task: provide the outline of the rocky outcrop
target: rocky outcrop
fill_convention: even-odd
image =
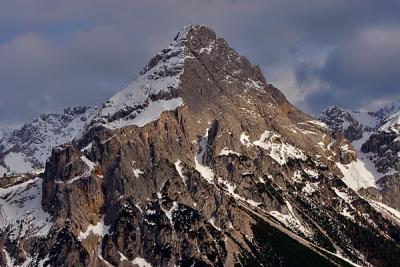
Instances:
[[[352,162],[357,160],[357,153],[354,148],[350,141],[343,136],[342,136],[338,134],[336,137],[336,139],[331,148],[331,151],[334,153],[335,157],[335,161],[338,161],[343,164],[348,164]]]
[[[398,172],[393,174],[384,176],[377,181],[378,188],[374,188],[372,187],[360,190],[359,193],[364,196],[377,202],[383,203],[389,207],[393,208],[395,210],[400,210],[400,173]],[[389,210],[389,213],[394,212]]]
[[[22,175],[10,176],[5,176],[1,178],[0,179],[0,188],[5,188],[12,187],[19,184],[23,183],[37,177],[37,175],[31,174],[20,174]]]
[[[46,164],[46,169],[43,175],[44,178],[53,180],[66,181],[72,179],[85,173],[85,171],[89,170],[89,166],[84,162],[83,158],[83,154],[72,145],[64,145],[66,146],[57,147],[53,150],[52,154]]]
[[[395,174],[382,177],[378,182],[378,184],[381,188],[382,196],[381,202],[397,210],[400,210],[400,174],[399,172],[395,173]]]

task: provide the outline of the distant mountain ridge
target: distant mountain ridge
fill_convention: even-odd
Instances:
[[[399,193],[400,185],[400,179],[399,175],[400,167],[400,99],[390,104],[386,105],[374,112],[353,111],[340,108],[336,106],[330,107],[321,113],[319,119],[327,124],[331,129],[334,136],[343,136],[351,141],[351,146],[354,152],[357,156],[351,162],[337,163],[341,170],[345,175],[344,180],[347,185],[362,194],[368,197],[384,203],[396,209],[400,210],[400,197]]]
[[[368,157],[372,159],[377,170],[383,175],[394,171],[399,171],[400,166],[398,163],[400,148],[400,99],[390,104],[386,105],[374,112],[351,110],[344,109],[336,106],[329,107],[319,115],[319,119],[327,124],[335,135],[342,135],[352,142],[358,149],[357,153],[364,154],[369,154]]]
[[[52,147],[68,143],[77,137],[81,136],[85,129],[97,114],[99,108],[93,107],[74,107],[67,108],[60,112],[44,114],[40,115],[31,122],[24,124],[21,128],[12,130],[6,130],[0,137],[0,176],[37,171],[44,168],[46,161],[50,155]]]

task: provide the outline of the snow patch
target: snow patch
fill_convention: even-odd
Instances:
[[[224,148],[223,148],[219,154],[219,156],[227,156],[232,155],[241,156],[241,154],[237,152],[235,152],[231,150],[230,150],[226,147]]]
[[[208,220],[208,221],[216,230],[221,231],[221,228],[216,226],[215,223],[216,219],[213,215],[213,217]]]
[[[337,196],[338,196],[346,202],[349,203],[351,202],[352,197],[350,196],[345,192],[343,192],[336,188],[333,188],[334,191]]]
[[[118,252],[120,256],[120,260],[121,262],[124,261],[128,261],[127,257],[122,253],[119,251]]]
[[[111,226],[106,226],[104,223],[104,215],[96,225],[94,225],[90,224],[87,228],[85,232],[80,232],[77,238],[78,238],[79,241],[83,241],[84,240],[91,234],[99,236],[102,238],[107,234],[110,227]]]
[[[306,194],[307,195],[311,195],[317,191],[318,191],[318,189],[319,183],[312,183],[306,182],[305,186],[306,187],[302,188],[302,192]]]
[[[264,149],[269,152],[269,155],[281,165],[284,165],[290,158],[294,159],[298,159],[305,160],[306,158],[305,154],[297,148],[289,144],[282,141],[280,135],[276,133],[271,133],[270,131],[266,131],[261,135],[259,140],[253,142],[253,144]]]
[[[358,159],[357,161],[354,161],[346,165],[340,163],[340,162],[336,163],[336,164],[343,174],[344,176],[342,179],[345,184],[354,190],[357,191],[362,188],[375,187],[376,189],[375,178],[376,176],[369,170],[364,162]]]
[[[300,182],[303,180],[302,173],[301,171],[297,170],[296,170],[293,175],[292,179],[295,181]]]
[[[247,133],[243,132],[242,133],[240,137],[240,141],[242,144],[248,146],[246,147],[250,147],[254,145],[250,142],[249,135],[248,137]]]
[[[139,177],[140,174],[144,174],[144,172],[138,168],[133,167],[133,166],[135,163],[135,161],[132,161],[132,169],[133,173],[136,178],[140,178]]]
[[[304,172],[308,175],[314,178],[317,178],[319,176],[318,172],[314,171],[316,170],[310,169],[304,169]]]
[[[88,171],[86,171],[90,174],[95,168],[96,164],[88,159],[87,157],[83,156],[80,157],[83,162],[85,163],[88,168]]]
[[[350,209],[347,207],[345,207],[340,213],[344,216],[352,220],[353,222],[355,219],[354,214],[353,216],[350,212]]]
[[[213,41],[206,47],[202,47],[199,51],[200,54],[204,53],[208,54],[212,53],[211,52],[215,47],[215,41]]]
[[[375,209],[384,214],[388,215],[394,219],[400,224],[400,213],[399,211],[384,204],[380,202],[375,201],[370,199],[365,198]]]
[[[309,120],[311,121],[307,121],[307,123],[319,126],[320,127],[325,129],[329,129],[329,128],[326,123],[316,120]]]
[[[87,146],[81,149],[81,152],[90,151],[92,149],[93,143],[94,142],[90,142]]]
[[[179,175],[182,179],[183,182],[186,186],[186,183],[188,179],[184,174],[183,176],[183,169],[181,165],[182,162],[178,159],[175,163],[175,167]]]
[[[165,214],[169,220],[172,227],[174,225],[173,220],[173,212],[177,210],[179,207],[178,203],[174,201],[172,206],[170,210],[165,210],[165,209],[161,207],[163,210]]]
[[[379,131],[389,133],[394,133],[398,135],[400,134],[400,112],[396,112],[398,113],[393,114],[386,119],[385,118],[385,122],[379,129]]]
[[[227,192],[233,197],[238,200],[240,200],[247,203],[251,205],[252,206],[257,207],[262,203],[256,202],[254,200],[248,199],[245,198],[236,193],[235,192],[236,185],[232,185],[228,182],[220,178],[218,180],[219,183],[224,185]]]
[[[139,177],[140,174],[144,174],[144,172],[139,169],[132,168],[132,170],[136,178],[140,178]]]
[[[132,262],[133,264],[137,264],[140,267],[152,267],[150,263],[148,263],[145,259],[140,257],[136,257]]]
[[[92,173],[95,168],[96,164],[88,159],[87,157],[83,156],[81,156],[80,159],[86,164],[87,168],[85,172],[81,175],[77,176],[65,181],[56,179],[55,182],[61,184],[65,183],[66,184],[71,184],[80,179],[85,177],[89,177]]]
[[[252,79],[248,78],[248,79],[244,84],[247,88],[259,90],[262,90],[263,89],[263,85],[260,81],[256,81]]]
[[[135,118],[130,119],[125,117],[105,124],[106,128],[115,129],[121,128],[132,125],[135,125],[139,127],[142,127],[146,125],[159,119],[161,115],[164,111],[169,111],[174,110],[179,107],[183,105],[183,99],[180,97],[167,100],[159,100],[152,102],[150,102],[148,106],[134,117]]]
[[[357,153],[358,159],[346,165],[339,163],[335,163],[344,175],[343,180],[349,187],[356,191],[362,188],[374,187],[377,188],[376,181],[384,175],[378,172],[374,162],[369,158],[369,154],[363,153],[361,150],[361,146],[368,140],[372,133],[364,133],[361,139],[353,141],[352,144],[354,148]],[[391,172],[385,173],[390,174]]]

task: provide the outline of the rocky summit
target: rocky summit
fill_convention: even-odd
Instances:
[[[278,89],[266,81],[260,69],[234,50],[208,26],[185,26],[168,46],[151,59],[137,79],[98,108],[88,123],[83,124],[78,136],[52,148],[42,173],[13,173],[0,180],[0,266],[269,266],[400,266],[400,214],[393,205],[371,194],[362,194],[347,181],[360,179],[357,174],[346,172],[344,167],[357,161],[359,156],[353,141],[360,137],[360,133],[342,134],[344,128],[329,126],[294,107]],[[396,191],[391,182],[384,180],[380,187]],[[364,131],[366,127],[356,124],[354,128]],[[375,146],[365,146],[365,151],[374,150]]]

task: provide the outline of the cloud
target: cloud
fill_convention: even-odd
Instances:
[[[350,39],[337,46],[329,55],[323,67],[315,71],[318,76],[330,85],[329,92],[331,97],[321,103],[336,101],[338,103],[342,103],[348,107],[355,106],[364,107],[369,105],[376,106],[374,103],[381,103],[386,102],[391,99],[400,97],[400,77],[397,72],[400,68],[400,27],[374,27],[364,29]]]

